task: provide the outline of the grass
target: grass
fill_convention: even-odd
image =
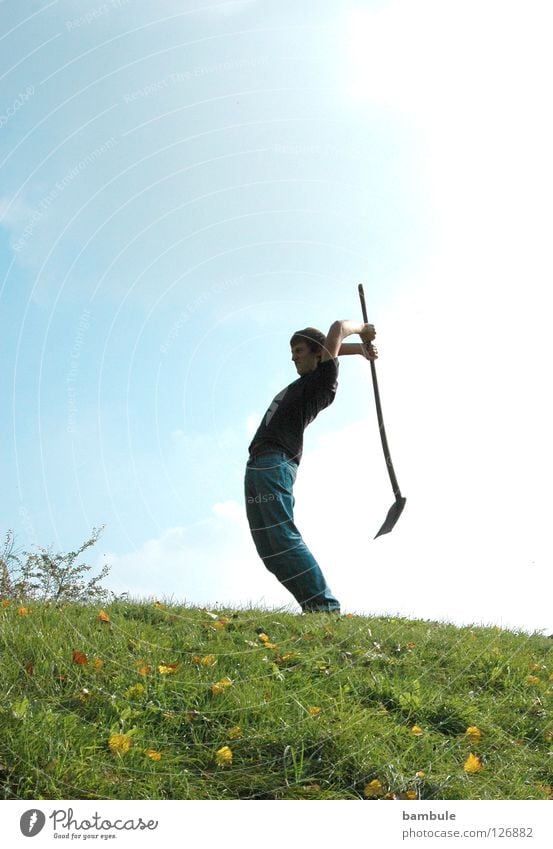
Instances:
[[[553,641],[541,635],[396,618],[291,614],[251,609],[214,611],[154,602],[119,601],[105,608],[103,622],[98,606],[34,604],[28,608],[0,601],[1,700],[0,797],[10,799],[546,799],[553,796]]]

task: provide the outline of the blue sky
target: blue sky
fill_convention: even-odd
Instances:
[[[337,401],[308,428],[296,491],[298,523],[345,609],[553,630],[545,588],[551,568],[548,492],[551,471],[547,288],[551,280],[551,123],[546,110],[551,67],[543,2],[317,2],[165,2],[56,2],[0,4],[0,264],[3,528],[13,528],[23,546],[50,544],[67,551],[84,540],[93,526],[106,525],[96,556],[112,563],[111,584],[117,590],[202,603],[288,605],[290,598],[262,568],[249,537],[241,498],[248,441],[275,392],[295,378],[287,343],[294,329],[310,324],[326,329],[335,318],[359,318],[356,284],[363,281],[381,352],[378,369],[393,459],[408,506],[392,536],[371,540],[392,501],[377,432],[367,362],[342,359]]]

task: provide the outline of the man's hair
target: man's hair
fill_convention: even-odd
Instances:
[[[301,341],[305,341],[310,351],[314,353],[322,353],[322,351],[326,338],[325,334],[316,328],[308,327],[294,333],[290,340],[290,347]]]

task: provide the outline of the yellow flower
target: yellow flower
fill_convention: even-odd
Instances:
[[[316,706],[311,706],[308,711],[310,716],[315,717],[319,716],[321,713],[321,708]]]
[[[480,729],[476,726],[469,726],[466,730],[465,734],[471,742],[475,743],[479,743],[482,735]]]
[[[417,778],[424,778],[426,774],[423,770],[419,770],[415,774]]]
[[[364,794],[365,798],[374,798],[382,795],[383,789],[382,784],[379,779],[375,779],[370,782],[364,787]]]
[[[536,685],[540,683],[540,681],[539,677],[533,675],[529,675],[526,679],[527,683],[531,685]]]
[[[480,757],[471,753],[470,753],[464,765],[464,771],[468,774],[473,774],[478,772],[484,768]]]
[[[228,738],[232,740],[240,737],[242,732],[241,731],[241,727],[237,725],[229,729],[228,734]]]
[[[416,800],[417,798],[417,792],[414,790],[407,790],[405,794],[405,798],[409,800]]]
[[[18,615],[23,616],[25,616],[29,614],[30,613],[30,609],[26,607],[20,607],[18,610]]]
[[[424,734],[423,730],[420,726],[416,725],[414,725],[411,730],[412,735],[415,736],[420,736]]]
[[[143,684],[138,683],[134,685],[127,689],[125,693],[125,697],[129,699],[133,699],[138,698],[144,694],[145,688]]]
[[[103,623],[110,623],[110,619],[108,615],[105,611],[101,610],[98,615],[98,620],[102,622]]]
[[[108,743],[109,748],[114,754],[123,755],[129,750],[132,745],[132,740],[128,735],[122,734],[114,734],[109,738]]]
[[[217,766],[222,767],[229,766],[232,764],[233,754],[229,746],[224,746],[216,752],[215,759]]]
[[[138,669],[138,673],[142,676],[146,676],[152,672],[152,670],[151,666],[143,664],[139,664]]]
[[[2,602],[2,606],[4,609],[10,606],[10,600],[6,599],[3,599]]]
[[[155,761],[160,761],[161,759],[161,754],[160,752],[153,749],[147,749],[146,751],[145,749],[145,754],[151,759]]]
[[[224,692],[225,689],[232,686],[232,682],[227,676],[211,686],[211,691],[213,695],[219,695]]]

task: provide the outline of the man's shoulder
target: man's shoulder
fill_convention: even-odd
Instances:
[[[306,377],[318,377],[325,376],[329,374],[337,374],[339,366],[338,358],[330,359],[320,362],[316,369]]]

